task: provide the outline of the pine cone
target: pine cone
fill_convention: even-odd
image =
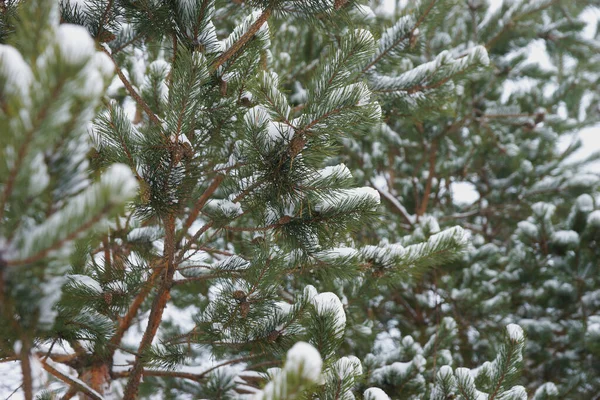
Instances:
[[[245,301],[240,304],[240,313],[241,317],[245,319],[248,315],[250,310],[250,303],[246,301]]]
[[[290,142],[288,152],[291,158],[295,158],[303,149],[306,144],[306,139],[304,134],[295,134]]]
[[[244,300],[245,302],[246,294],[244,291],[241,290],[237,290],[233,292],[233,298],[239,301]]]
[[[270,332],[269,333],[267,336],[267,341],[271,343],[275,342],[279,337],[280,335],[280,331],[276,330],[274,330]]]
[[[337,10],[338,10],[345,6],[348,2],[348,0],[335,0],[334,5],[334,9]]]

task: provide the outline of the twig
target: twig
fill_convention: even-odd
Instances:
[[[422,216],[427,210],[428,203],[430,194],[431,193],[432,183],[434,177],[438,146],[438,140],[434,139],[432,142],[429,155],[429,171],[424,192],[420,206],[417,212],[417,216]]]
[[[22,382],[25,400],[33,400],[33,387],[32,372],[30,358],[30,352],[31,346],[28,339],[24,338],[20,354],[22,375],[23,375]]]
[[[211,195],[215,192],[222,182],[226,176],[223,175],[217,175],[209,186],[202,194],[198,199],[193,209],[186,220],[182,229],[182,235],[184,235],[196,220],[200,212],[209,199]]]
[[[117,62],[114,58],[112,54],[103,46],[102,48],[103,52],[109,56],[115,66],[116,71],[119,77],[127,90],[132,97],[136,102],[146,113],[152,122],[161,127],[161,122],[159,118],[153,112],[148,105],[135,90],[132,85],[122,71]]]
[[[266,8],[263,12],[258,18],[250,27],[248,31],[236,42],[215,61],[212,66],[212,69],[215,70],[223,64],[228,60],[236,53],[255,35],[270,16],[272,12],[270,8]]]
[[[104,400],[101,394],[85,385],[84,383],[79,380],[64,374],[49,364],[47,360],[42,360],[41,363],[43,368],[52,375],[73,387],[84,393],[92,399],[95,400]],[[68,391],[71,392],[71,390]]]
[[[11,394],[4,400],[9,400],[17,391],[23,387],[23,384],[20,385],[11,392]]]
[[[120,319],[117,329],[113,337],[111,338],[110,343],[118,347],[125,333],[130,326],[139,309],[151,290],[154,282],[161,272],[161,268],[155,268],[150,277],[148,282],[142,288],[140,292],[133,301],[124,317]]]
[[[155,336],[161,321],[164,310],[169,299],[174,275],[176,269],[174,261],[175,251],[175,215],[169,215],[164,219],[165,231],[164,258],[166,271],[153,302],[148,320],[148,324],[138,348],[137,354],[131,371],[131,375],[127,383],[124,393],[123,400],[133,400],[137,397],[140,381],[143,371],[143,354],[151,344]]]
[[[404,219],[410,226],[412,228],[414,225],[413,219],[410,215],[406,209],[392,194],[385,190],[381,189],[375,185],[371,179],[371,184],[387,201],[391,203]]]

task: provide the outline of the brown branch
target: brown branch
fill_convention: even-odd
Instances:
[[[224,366],[236,363],[243,362],[259,357],[265,354],[265,353],[258,354],[242,357],[226,361],[209,368],[201,373],[193,373],[178,371],[170,371],[146,369],[141,373],[145,376],[167,377],[174,378],[180,378],[199,382],[212,371]],[[116,378],[125,378],[131,376],[131,371],[122,371],[112,374]]]
[[[164,259],[166,270],[151,308],[148,324],[139,346],[131,372],[131,374],[124,391],[123,400],[133,400],[137,397],[140,381],[143,371],[143,354],[151,344],[155,336],[161,321],[163,313],[170,296],[170,290],[172,286],[173,278],[176,268],[174,261],[175,253],[175,215],[168,215],[164,222],[165,228]]]
[[[102,47],[103,52],[109,56],[115,66],[115,69],[119,77],[127,90],[132,97],[136,102],[146,113],[152,122],[161,127],[161,122],[159,118],[153,112],[148,105],[135,90],[132,85],[122,71],[117,62],[112,55],[106,48]]]
[[[371,183],[372,187],[376,189],[384,199],[388,201],[393,207],[394,205],[394,210],[400,214],[408,225],[412,228],[414,224],[411,217],[406,209],[392,194],[387,191],[381,189],[376,186],[372,180]]]
[[[26,400],[33,400],[33,387],[32,372],[30,360],[30,353],[31,346],[28,339],[24,339],[22,342],[22,348],[20,352],[21,365],[22,375],[22,382],[24,394]]]
[[[96,37],[100,38],[102,37],[104,32],[106,31],[105,26],[108,22],[109,12],[113,4],[113,0],[108,0],[107,5],[105,9],[101,18],[101,23],[99,27],[98,33]]]
[[[179,255],[177,259],[177,263],[180,263],[184,258],[186,252],[190,249],[194,242],[198,240],[201,235],[214,225],[214,221],[210,221],[200,228],[185,245],[180,251]],[[251,185],[235,197],[232,201],[234,203],[238,202],[251,193],[252,191],[263,183],[262,181],[256,181]]]
[[[70,384],[71,388],[67,394],[71,393],[73,388],[75,388],[79,391],[84,393],[90,398],[94,400],[103,400],[102,396],[96,391],[81,383],[81,381],[72,378],[64,374],[52,366],[47,363],[49,362],[41,360],[42,366],[46,371],[65,383]]]
[[[154,268],[148,282],[142,287],[140,292],[133,301],[124,317],[119,319],[119,323],[116,331],[113,337],[110,339],[110,343],[113,344],[115,349],[120,343],[125,333],[130,326],[140,307],[147,297],[151,290],[154,282],[161,272],[161,268]]]
[[[225,177],[224,175],[217,175],[209,186],[202,194],[198,199],[194,207],[190,213],[183,226],[182,231],[182,235],[184,235],[196,220],[201,210],[207,202],[212,194],[214,193],[223,181]]]
[[[77,389],[73,386],[72,385],[69,389],[61,399],[62,400],[69,400],[73,398],[77,393]]]
[[[121,51],[128,46],[132,44],[137,40],[139,40],[141,36],[140,34],[135,34],[131,39],[124,43],[120,46],[112,51],[113,56],[115,54],[116,54]]]
[[[214,71],[228,60],[235,54],[255,35],[270,16],[272,12],[270,8],[266,8],[254,23],[250,27],[248,31],[226,51],[213,63],[212,68]]]
[[[417,212],[417,215],[422,216],[427,210],[429,198],[431,192],[432,184],[435,172],[435,165],[437,156],[438,146],[438,140],[434,139],[432,142],[429,155],[429,171],[424,192],[420,206]]]

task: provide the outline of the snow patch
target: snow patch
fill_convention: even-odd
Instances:
[[[284,369],[288,371],[294,371],[300,373],[303,378],[316,383],[320,378],[323,362],[319,353],[313,346],[305,342],[297,342],[287,353],[287,355]]]
[[[365,400],[390,400],[390,398],[382,389],[374,387],[373,387],[366,389],[363,395],[364,399]]]
[[[600,227],[600,210],[595,210],[588,215],[587,221],[587,225],[596,228]]]
[[[508,335],[511,341],[516,342],[522,341],[524,338],[524,334],[523,330],[519,325],[515,324],[510,324],[506,327]]]
[[[102,289],[98,282],[96,281],[92,278],[86,275],[73,274],[68,276],[68,280],[69,279],[74,282],[85,286],[97,292],[102,292]]]
[[[94,55],[95,51],[94,42],[85,28],[81,26],[72,24],[62,24],[58,27],[56,40],[61,54],[65,61],[71,64],[82,64],[89,60]]]
[[[325,314],[333,314],[334,318],[334,323],[336,327],[336,331],[339,336],[343,335],[344,330],[346,323],[346,315],[342,303],[337,295],[331,292],[324,292],[313,297],[311,301],[316,309],[317,314],[321,316]]]
[[[25,99],[29,94],[29,89],[33,79],[33,75],[29,66],[24,60],[20,53],[12,46],[0,44],[0,75],[5,79],[3,90],[3,92],[12,95],[16,95],[23,96]]]
[[[563,246],[575,247],[579,245],[579,236],[577,232],[570,230],[560,230],[553,233],[551,239],[553,243],[558,245]]]

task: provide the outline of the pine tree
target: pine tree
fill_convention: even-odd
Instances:
[[[581,172],[587,162],[565,163],[578,145],[557,152],[557,139],[598,120],[596,41],[582,36],[584,25],[576,17],[587,5],[547,1],[509,1],[492,13],[484,1],[425,0],[396,7],[397,19],[388,21],[360,2],[331,0],[62,0],[60,4],[39,0],[0,3],[0,362],[20,366],[22,393],[26,399],[79,398],[334,399],[526,399],[528,389],[535,399],[581,397],[597,391],[599,333],[595,199],[598,176]],[[472,205],[455,204],[452,183],[470,181],[480,196]],[[541,41],[554,68],[544,69],[528,61],[526,52]],[[528,80],[528,88],[503,97],[502,90],[516,79]]]

